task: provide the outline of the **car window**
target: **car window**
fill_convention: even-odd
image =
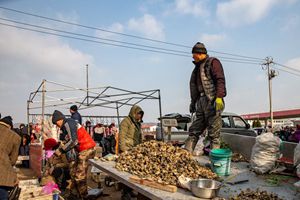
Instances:
[[[233,121],[235,126],[235,128],[246,128],[246,125],[244,121],[239,117],[233,117]]]
[[[183,122],[178,123],[178,126],[176,128],[179,130],[187,130],[187,123]]]
[[[231,126],[230,125],[230,121],[229,117],[225,116],[222,116],[222,127],[225,128],[230,128]]]

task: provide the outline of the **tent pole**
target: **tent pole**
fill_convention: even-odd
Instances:
[[[29,114],[30,110],[30,100],[28,100],[27,103],[27,132],[29,135],[30,137],[30,130],[29,123],[30,119],[29,116],[30,112]]]
[[[44,126],[45,122],[44,124],[45,110],[45,84],[46,84],[45,80],[43,80],[42,87],[42,125],[41,130],[43,135],[44,131]],[[42,134],[42,139],[44,139],[43,136]]]
[[[162,114],[161,101],[161,97],[160,90],[158,90],[158,95],[159,103],[159,107],[160,121],[160,128],[162,139],[163,143],[164,141],[164,136],[162,122]]]
[[[86,90],[87,94],[85,95],[87,95],[86,99],[87,101],[87,105],[89,105],[89,84],[88,69],[89,67],[87,63],[86,66]]]
[[[118,103],[116,103],[117,115],[118,123],[118,127],[120,125],[120,121],[119,108]]]
[[[44,116],[45,118],[45,95],[46,89],[45,91],[46,84],[46,80],[44,79],[42,83],[42,120],[41,135],[42,133],[41,142],[42,149],[44,146],[44,132],[45,128],[44,127],[45,123],[44,120],[45,122]],[[41,166],[42,175],[44,173],[45,159],[42,159],[42,168]],[[42,153],[42,157],[44,156]]]

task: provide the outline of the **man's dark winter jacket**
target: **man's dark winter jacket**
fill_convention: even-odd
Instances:
[[[76,122],[77,120],[77,124],[78,122],[81,126],[82,124],[82,118],[79,112],[77,111],[73,113],[72,112],[71,118],[75,120]]]
[[[209,58],[209,59],[213,59],[211,63],[210,69],[210,73],[211,77],[212,77],[216,92],[216,97],[223,98],[226,96],[226,92],[225,79],[223,68],[221,63],[218,59],[214,58]],[[200,93],[204,93],[204,90],[202,84],[200,72],[200,66],[202,62],[196,63],[194,61],[195,67],[192,73],[190,81],[190,90],[191,98],[192,102],[196,102],[200,96]],[[209,60],[207,58],[204,62],[208,61]]]

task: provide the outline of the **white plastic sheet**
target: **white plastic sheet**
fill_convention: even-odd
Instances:
[[[294,166],[296,166],[296,172],[298,177],[300,178],[300,143],[298,143],[294,151]],[[300,183],[299,184],[300,186]]]
[[[204,151],[203,150],[205,146],[204,143],[205,137],[201,136],[200,136],[198,141],[194,149],[193,154],[195,156],[200,156],[204,154]]]

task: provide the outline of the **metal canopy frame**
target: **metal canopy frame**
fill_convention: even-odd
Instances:
[[[49,116],[49,114],[45,114],[45,108],[54,107],[62,107],[68,109],[71,104],[77,104],[79,110],[83,110],[88,109],[95,107],[99,107],[112,109],[116,109],[116,116],[96,116],[99,117],[117,117],[119,126],[120,122],[120,118],[124,117],[120,115],[119,110],[124,106],[132,106],[146,100],[158,100],[159,106],[159,117],[162,118],[161,99],[161,95],[159,89],[136,92],[115,87],[109,86],[104,87],[84,88],[79,88],[47,80],[43,80],[38,89],[30,93],[29,98],[27,102],[27,119],[28,125],[30,120],[30,116],[37,115],[42,115],[42,132],[44,129],[44,119],[46,115]],[[81,92],[83,96],[75,97],[57,97],[51,95],[63,92]],[[36,109],[41,109],[41,114],[34,114],[30,112]],[[49,86],[54,87],[54,89],[46,89],[46,85]],[[90,117],[96,117],[95,115]]]

